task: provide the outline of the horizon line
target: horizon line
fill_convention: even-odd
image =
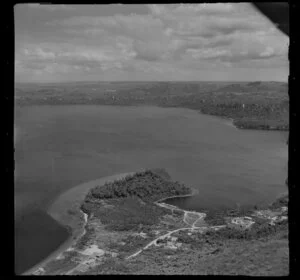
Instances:
[[[207,80],[209,81],[185,80],[179,80],[177,81],[167,80],[122,80],[102,81],[93,80],[89,81],[68,81],[48,82],[16,82],[15,80],[14,84],[41,84],[39,85],[48,84],[56,84],[77,83],[118,83],[122,82],[135,83],[155,83],[153,82],[161,83],[165,82],[170,83],[185,83],[183,82],[190,83],[202,83],[200,82],[209,83],[246,83],[259,82],[264,83],[268,82],[281,83],[288,83],[288,81],[284,81],[266,80],[263,81],[259,80],[247,80],[233,81],[235,80],[229,81],[221,81],[223,80],[216,81],[218,80],[212,81]]]

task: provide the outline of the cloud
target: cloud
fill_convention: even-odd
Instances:
[[[251,9],[244,9],[246,8],[245,4],[232,4],[218,3],[216,4],[192,4],[170,5],[149,5],[150,10],[154,16],[158,17],[165,23],[171,25],[174,33],[180,36],[191,36],[189,35],[208,37],[213,37],[222,34],[229,34],[238,31],[254,31],[271,24],[270,23],[257,15],[257,13],[251,13]]]
[[[168,12],[170,15],[170,12],[175,15],[180,16],[184,15],[189,16],[197,14],[198,15],[202,14],[209,15],[219,15],[223,13],[227,14],[233,12],[234,10],[234,5],[227,3],[205,4],[206,3],[202,4],[181,4],[177,5],[173,4],[163,5],[159,4],[152,4],[148,5],[148,6],[152,13],[158,16],[165,16]]]
[[[154,61],[161,60],[163,56],[164,51],[163,50],[162,45],[158,42],[153,43],[150,45],[144,42],[140,41],[134,43],[134,51],[137,53],[136,58],[148,61]]]
[[[23,49],[23,52],[25,56],[30,57],[33,59],[55,59],[56,55],[54,52],[48,51],[43,49],[39,47],[32,49],[31,48],[27,48]]]
[[[87,72],[91,73],[117,71],[125,73],[136,73],[140,72],[156,74],[173,73],[179,75],[187,75],[195,70],[241,67],[263,67],[286,65],[289,39],[276,30],[270,22],[250,8],[250,4],[218,3],[216,4],[186,4],[148,5],[149,13],[145,14],[125,13],[113,14],[102,16],[97,15],[96,11],[90,14],[72,6],[50,5],[29,5],[29,9],[39,15],[40,22],[34,23],[36,27],[33,32],[28,31],[20,33],[16,29],[16,57],[18,69],[27,69],[38,72],[56,73],[83,73]],[[39,10],[49,11],[47,18],[42,22]],[[69,8],[70,12],[64,14],[54,12]],[[17,25],[22,26],[21,21]]]
[[[53,12],[59,10],[67,10],[71,11],[75,9],[73,6],[69,5],[62,4],[56,5],[58,4],[46,4],[32,3],[28,3],[30,4],[26,4],[28,8],[43,10]]]
[[[108,33],[114,34],[114,36],[119,35],[127,36],[131,38],[139,39],[150,38],[161,36],[163,36],[163,28],[161,20],[153,17],[150,15],[138,15],[136,14],[126,15],[116,14],[118,15],[110,16],[95,17],[79,16],[71,17],[61,20],[54,20],[47,23],[47,25],[52,26],[62,26],[72,28],[78,28],[95,29],[104,30]]]
[[[119,48],[114,49],[108,48],[99,49],[87,48],[84,46],[81,47],[64,44],[59,45],[43,44],[39,46],[32,45],[28,45],[17,55],[17,59],[20,66],[33,70],[42,70],[48,72],[52,69],[56,69],[57,72],[60,72],[79,70],[89,71],[95,69],[99,69],[104,71],[115,68],[121,69],[123,64],[136,54],[135,53],[127,51],[125,45],[119,42]],[[58,68],[62,66],[62,69]]]
[[[186,50],[186,54],[192,57],[197,60],[214,60],[220,62],[225,62],[236,63],[247,60],[259,60],[264,61],[262,60],[278,57],[284,56],[280,49],[276,49],[268,46],[266,47],[260,44],[254,45],[256,44],[250,45],[245,47],[242,43],[241,45],[236,45],[229,48],[220,48],[222,47],[196,49],[190,48]]]
[[[274,55],[275,53],[274,49],[271,47],[267,47],[261,54],[260,52],[260,57],[270,57]]]
[[[73,34],[80,34],[83,36],[99,36],[99,40],[108,41],[112,37],[121,36],[130,42],[131,51],[136,53],[136,59],[150,61],[155,61],[169,59],[180,59],[188,48],[202,48],[229,47],[234,44],[237,44],[238,38],[244,35],[251,37],[263,31],[269,30],[270,35],[273,31],[270,26],[270,23],[255,13],[250,13],[247,4],[238,4],[218,3],[216,4],[191,4],[149,5],[150,14],[146,15],[131,14],[127,15],[117,14],[113,16],[95,16],[91,17],[85,16],[77,16],[64,19],[54,20],[47,24],[51,26],[63,26],[66,33]]]
[[[199,49],[201,50],[189,49],[188,48],[187,53],[190,53],[192,57],[199,60],[216,59],[219,61],[223,62],[227,62],[234,63],[243,61],[248,60],[256,60],[267,59],[273,57],[277,55],[274,50],[274,49],[267,47],[264,51],[260,52],[260,51],[255,49],[249,50],[239,50],[241,51],[226,49],[228,50],[222,49]]]
[[[207,59],[224,57],[228,57],[232,56],[232,53],[230,51],[221,49],[198,49],[200,50],[192,49],[187,49],[187,52],[189,55],[190,53],[193,58],[197,59],[201,58],[202,59]]]
[[[184,37],[187,36],[201,37],[210,39],[221,35],[226,35],[231,34],[237,32],[247,32],[256,31],[257,27],[255,23],[248,23],[240,19],[220,18],[216,19],[216,18],[212,19],[212,18],[208,19],[202,18],[196,18],[184,21],[178,23],[176,27],[174,28],[173,33],[175,35]]]

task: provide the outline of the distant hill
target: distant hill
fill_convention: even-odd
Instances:
[[[231,118],[235,120],[234,124],[240,128],[263,129],[271,129],[288,130],[288,113],[289,109],[288,94],[288,84],[281,82],[263,82],[259,81],[251,82],[194,82],[96,82],[49,84],[45,85],[39,84],[16,85],[15,94],[15,104],[20,106],[33,105],[70,105],[74,104],[97,105],[113,105],[124,106],[147,105],[154,105],[162,107],[177,107],[188,108],[201,111],[202,113]]]

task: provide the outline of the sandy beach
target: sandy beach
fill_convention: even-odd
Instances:
[[[63,193],[51,204],[47,210],[47,213],[56,220],[62,225],[66,227],[70,230],[70,237],[66,241],[47,257],[39,263],[24,273],[22,275],[30,275],[39,268],[43,266],[48,262],[58,257],[62,253],[67,250],[71,248],[76,242],[84,233],[84,227],[86,222],[84,218],[83,212],[80,210],[80,206],[85,197],[90,189],[100,185],[104,185],[105,183],[110,182],[121,179],[128,175],[132,175],[136,172],[128,172],[100,178],[98,179],[83,183],[72,188]]]

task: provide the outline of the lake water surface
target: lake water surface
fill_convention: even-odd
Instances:
[[[192,110],[175,108],[106,106],[73,105],[71,106],[36,106],[15,108],[15,214],[16,272],[20,273],[37,263],[58,247],[68,236],[67,231],[44,213],[50,203],[62,192],[83,182],[114,174],[135,171],[147,168],[165,168],[173,178],[199,190],[199,194],[194,197],[172,201],[180,207],[197,210],[203,207],[214,207],[270,203],[278,195],[287,190],[284,183],[287,175],[288,148],[286,144],[287,132],[244,130],[239,130],[232,126],[229,121],[220,118],[204,115]]]

